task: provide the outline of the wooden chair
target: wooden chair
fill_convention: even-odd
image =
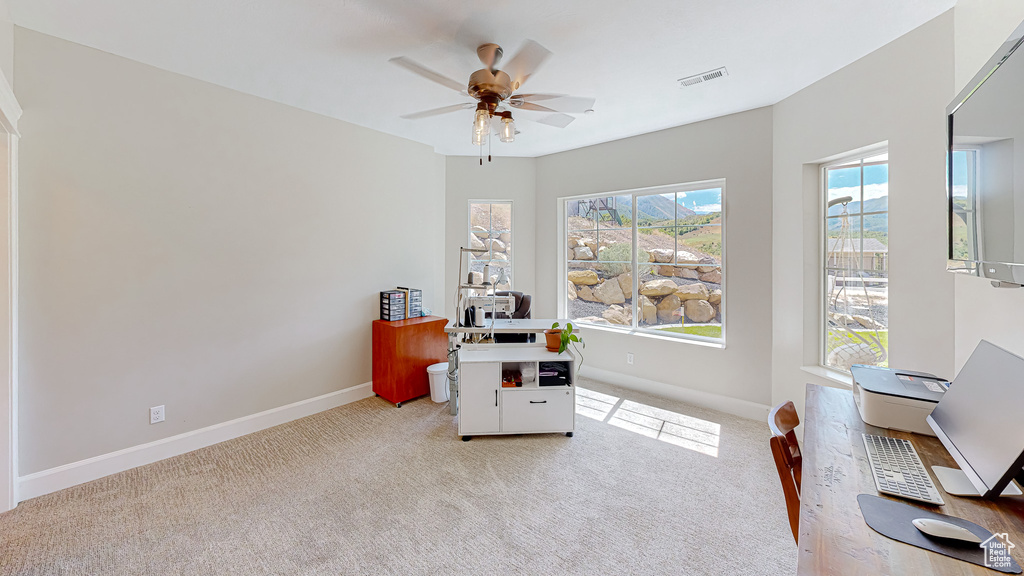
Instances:
[[[794,405],[790,400],[771,409],[768,419],[768,425],[773,435],[770,440],[770,444],[784,492],[790,524],[794,538],[798,543],[802,463],[802,457],[794,429],[801,423]]]

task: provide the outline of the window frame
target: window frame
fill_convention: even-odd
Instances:
[[[727,316],[728,312],[727,279],[727,216],[726,212],[727,198],[727,178],[718,178],[665,185],[564,196],[558,198],[557,210],[559,243],[557,254],[559,262],[558,304],[557,308],[559,317],[568,319],[568,299],[566,278],[569,270],[569,263],[567,243],[570,230],[568,224],[568,202],[590,199],[630,196],[634,215],[631,219],[632,240],[631,273],[633,280],[633,298],[629,299],[632,312],[632,326],[583,322],[573,319],[568,320],[586,327],[646,337],[664,338],[669,340],[725,348],[727,340]],[[717,338],[698,335],[679,333],[639,326],[637,304],[640,284],[638,271],[639,227],[635,213],[638,197],[713,189],[721,189],[721,252],[720,263],[722,299],[720,304],[721,324],[721,337]],[[678,220],[674,218],[675,228],[679,227]],[[676,235],[676,251],[678,251],[678,235]]]
[[[467,246],[471,244],[471,237],[473,236],[472,207],[475,204],[486,204],[490,205],[499,204],[507,204],[509,207],[509,217],[510,219],[508,231],[511,236],[512,243],[515,244],[515,205],[513,200],[509,199],[468,199],[466,204],[467,208],[467,237],[466,235]],[[515,252],[514,248],[508,260],[509,291],[515,290]],[[493,220],[489,208],[488,215],[489,220],[488,227],[488,232],[491,233],[495,231],[492,225]],[[493,258],[486,261],[478,260],[476,262],[483,262],[489,264],[496,261]],[[458,280],[463,283],[463,277]],[[470,269],[472,269],[472,260],[470,264]]]
[[[862,220],[861,230],[863,234],[863,218],[867,216],[885,214],[887,221],[886,229],[888,236],[890,211],[888,205],[885,211],[864,212],[864,186],[863,169],[867,167],[890,163],[888,145],[859,151],[819,165],[819,185],[817,191],[820,204],[817,215],[818,225],[818,246],[821,251],[817,264],[819,279],[817,295],[819,301],[818,308],[819,313],[818,324],[819,335],[818,342],[818,365],[825,370],[849,376],[850,372],[839,367],[831,366],[827,363],[828,349],[828,294],[826,293],[829,270],[838,270],[838,267],[827,267],[828,243],[828,223],[831,218],[828,214],[828,170],[840,167],[860,167],[861,175],[859,179],[861,210],[856,216]],[[862,260],[858,270],[863,272],[867,271]],[[863,258],[863,243],[861,243],[860,257]],[[884,155],[885,160],[873,160]],[[886,277],[889,278],[889,270],[885,269]],[[886,268],[888,268],[888,252],[886,258]],[[889,356],[888,346],[885,354]],[[887,323],[886,332],[889,328]]]

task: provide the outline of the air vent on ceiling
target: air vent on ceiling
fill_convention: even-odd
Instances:
[[[727,76],[728,73],[725,67],[722,67],[717,69],[691,76],[679,79],[680,87],[687,87],[714,80]]]

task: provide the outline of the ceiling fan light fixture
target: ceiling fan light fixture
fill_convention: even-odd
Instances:
[[[514,142],[516,133],[514,120],[510,111],[504,111],[500,113],[502,125],[499,134],[500,141],[506,143]]]
[[[478,104],[475,114],[474,121],[474,132],[477,133],[484,134],[489,131],[490,117],[490,112],[487,104],[482,102]]]

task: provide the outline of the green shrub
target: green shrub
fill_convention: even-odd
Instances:
[[[631,271],[632,251],[632,244],[623,242],[610,245],[600,252],[600,261],[595,268],[600,272],[608,276],[617,276]],[[650,261],[650,257],[647,251],[640,249],[638,252],[638,263],[644,263]]]

